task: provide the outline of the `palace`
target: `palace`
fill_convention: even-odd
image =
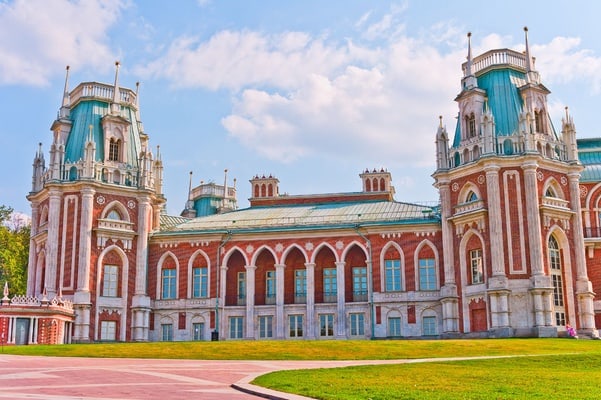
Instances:
[[[441,121],[434,135],[437,165],[432,177],[441,199],[430,205],[395,202],[391,174],[383,168],[360,172],[360,191],[287,196],[279,192],[279,180],[273,176],[253,176],[249,208],[237,208],[236,184],[228,185],[227,170],[223,185],[212,183],[190,184],[188,200],[180,217],[164,214],[163,165],[158,148],[153,152],[140,118],[138,91],[119,87],[117,62],[114,84],[84,82],[69,90],[67,69],[62,105],[51,129],[53,136],[47,167],[41,145],[34,158],[32,189],[28,196],[32,217],[27,296],[10,296],[6,286],[0,306],[0,331],[8,344],[116,341],[167,341],[261,339],[321,339],[431,337],[563,337],[572,325],[581,336],[597,337],[601,319],[601,267],[601,139],[576,139],[575,125],[567,110],[557,133],[548,114],[547,90],[535,68],[525,29],[525,53],[500,48],[472,58],[470,41],[457,101],[459,115],[454,133],[447,132]]]

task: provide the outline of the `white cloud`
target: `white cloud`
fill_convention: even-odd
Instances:
[[[0,84],[46,85],[53,71],[68,64],[75,64],[79,66],[108,64],[106,60],[114,60],[107,33],[108,28],[115,23],[126,3],[120,0],[82,0],[78,1],[58,0],[17,0],[11,3],[0,3],[0,40]]]

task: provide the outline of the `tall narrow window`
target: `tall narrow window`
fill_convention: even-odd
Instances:
[[[162,299],[176,299],[176,270],[172,268],[166,268],[162,270]]]
[[[352,267],[353,291],[353,301],[357,302],[360,301],[367,301],[367,267]]]
[[[401,264],[400,260],[385,260],[386,286],[386,292],[401,291],[402,289],[401,268]]]
[[[243,317],[229,317],[230,338],[233,339],[239,339],[243,338]]]
[[[422,331],[424,336],[428,336],[437,335],[437,326],[436,317],[434,316],[424,316],[422,319]]]
[[[324,302],[337,302],[337,277],[335,268],[324,268],[323,271],[323,282],[324,298]]]
[[[424,291],[431,290],[436,290],[437,286],[436,277],[435,263],[435,259],[431,258],[424,258],[418,260],[419,268],[419,286],[420,290]]]
[[[259,316],[259,337],[262,338],[272,338],[273,336],[273,317],[274,316],[270,315]]]
[[[102,321],[101,324],[100,340],[107,341],[112,341],[116,340],[116,321]]]
[[[401,318],[399,317],[389,317],[388,320],[388,332],[389,336],[394,337],[400,337],[401,335]]]
[[[275,271],[267,271],[265,275],[265,304],[275,304],[276,296],[276,282]]]
[[[306,269],[299,269],[294,271],[295,273],[295,303],[306,303]]]
[[[245,272],[238,272],[237,279],[237,303],[238,305],[242,305],[246,304],[246,276]]]
[[[473,113],[471,113],[468,118],[468,138],[472,138],[476,136],[476,124],[475,117]]]
[[[121,141],[117,139],[111,138],[109,144],[109,161],[120,161],[119,156]]]
[[[194,267],[193,270],[193,298],[204,298],[208,296],[208,272],[207,267]]]
[[[544,110],[538,111],[535,110],[534,115],[535,113],[535,132],[538,133],[545,133],[544,125],[544,121],[543,117],[544,117]]]
[[[350,313],[350,327],[351,333],[350,331],[351,336],[362,336],[366,333],[364,332],[365,324],[365,313]]]
[[[173,325],[171,324],[162,324],[161,327],[161,337],[162,341],[172,341],[173,339]]]
[[[203,340],[204,324],[205,323],[193,323],[192,325],[193,335],[193,339],[194,341],[198,341]]]
[[[563,287],[562,264],[560,248],[556,240],[553,236],[550,236],[548,245],[549,251],[550,271],[554,292],[553,298],[554,302],[555,318],[557,326],[563,326],[566,324],[565,315],[565,309]]]
[[[471,284],[479,284],[484,282],[484,275],[482,255],[482,249],[477,249],[475,250],[471,250],[470,253],[471,278]]]
[[[303,315],[289,315],[289,337],[303,337]]]
[[[119,267],[115,265],[104,265],[103,272],[103,287],[102,296],[109,297],[117,297],[118,281],[118,275]]]
[[[321,314],[319,315],[320,327],[320,336],[323,337],[332,337],[334,334],[333,324],[334,319],[334,315],[332,314]]]

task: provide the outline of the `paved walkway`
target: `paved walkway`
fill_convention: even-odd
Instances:
[[[343,367],[355,365],[404,363],[411,362],[442,361],[443,359],[364,361],[216,361],[178,360],[47,357],[4,355],[0,354],[0,399],[89,400],[166,400],[191,399],[214,400],[228,400],[257,399],[257,395],[265,398],[299,400],[308,398],[269,390],[249,384],[255,377],[272,371],[292,369]]]

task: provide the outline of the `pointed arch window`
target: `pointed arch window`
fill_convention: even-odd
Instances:
[[[161,273],[162,283],[162,294],[161,299],[176,299],[176,268],[164,268]]]
[[[118,297],[118,286],[119,270],[119,266],[115,265],[104,265],[103,270],[103,285],[102,296],[107,297]]]
[[[468,138],[472,138],[476,136],[476,124],[475,117],[474,113],[471,113],[467,118],[467,124]]]
[[[555,192],[551,186],[549,186],[546,191],[545,194],[546,197],[557,197],[556,193]]]
[[[470,190],[467,195],[466,198],[466,203],[473,202],[478,200],[478,198],[477,194],[473,191]]]
[[[549,258],[549,271],[552,281],[554,293],[553,296],[555,315],[555,321],[557,326],[563,326],[566,324],[565,313],[565,308],[563,286],[562,261],[560,248],[558,243],[554,236],[550,236],[548,244]]]
[[[107,214],[106,219],[117,220],[122,220],[122,218],[120,214],[117,210],[113,209]]]
[[[111,138],[109,144],[109,161],[120,161],[120,157],[119,157],[121,145],[121,140],[113,138]]]
[[[540,133],[545,133],[544,124],[544,110],[535,110],[534,115],[535,128],[535,132]]]
[[[471,279],[471,284],[479,284],[484,283],[484,274],[482,253],[482,249],[476,249],[470,251],[470,257]]]
[[[386,292],[402,291],[402,282],[401,259],[387,259],[384,261],[385,265],[385,270]]]

